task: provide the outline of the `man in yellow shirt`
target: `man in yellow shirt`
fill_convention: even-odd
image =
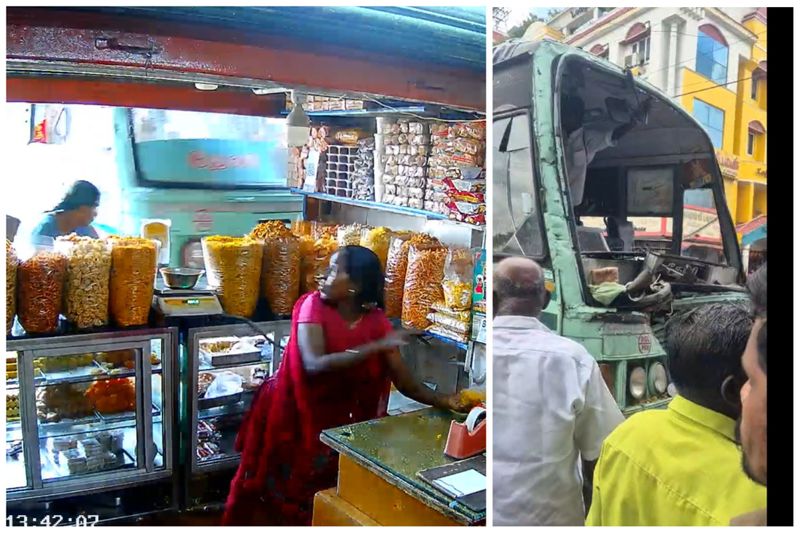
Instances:
[[[667,324],[666,343],[671,377],[678,393],[666,410],[651,410],[633,415],[614,430],[605,441],[594,474],[592,502],[586,525],[615,526],[675,526],[728,525],[733,517],[762,508],[766,505],[766,491],[747,477],[737,465],[741,457],[734,438],[735,422],[741,411],[738,391],[746,379],[741,364],[741,356],[746,346],[752,323],[746,307],[734,304],[709,304],[673,317]]]
[[[743,452],[742,465],[745,472],[751,479],[763,486],[767,487],[767,296],[767,273],[766,263],[749,277],[747,284],[755,317],[755,322],[745,351],[742,358],[743,366],[748,378],[741,391],[742,413],[737,423],[737,433]],[[767,512],[765,508],[752,513],[737,517],[731,521],[731,525],[750,526],[767,526]],[[791,525],[787,523],[773,525]]]

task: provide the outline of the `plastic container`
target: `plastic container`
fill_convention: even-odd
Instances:
[[[59,318],[62,310],[63,292],[67,270],[67,259],[63,254],[56,252],[50,247],[36,249],[30,258],[20,263],[17,270],[18,295],[17,310],[19,321],[27,334],[45,334],[54,333],[58,330]]]
[[[160,245],[160,250],[158,256],[158,265],[168,265],[170,262],[170,240],[171,220],[167,219],[143,219],[142,222],[140,236],[145,239],[158,241]]]
[[[292,234],[270,237],[264,243],[261,280],[261,293],[267,300],[273,313],[280,315],[290,315],[299,296],[300,290],[301,264],[300,240]]]
[[[67,272],[64,293],[64,316],[79,329],[90,329],[107,325],[109,321],[109,298],[112,261],[111,244],[107,241],[72,235],[68,237],[59,237],[56,241],[56,249],[67,257]]]
[[[115,324],[121,327],[143,326],[147,324],[153,296],[156,274],[159,243],[155,240],[131,237],[132,238],[111,238],[111,268],[109,300],[110,304],[110,314]]]
[[[14,319],[16,313],[17,291],[17,272],[19,261],[13,246],[9,240],[6,240],[6,334],[10,335],[13,327]]]
[[[249,318],[254,314],[258,302],[264,244],[249,237],[210,236],[202,239],[203,254],[206,267],[208,284],[211,288],[216,290],[222,306],[227,314]]]

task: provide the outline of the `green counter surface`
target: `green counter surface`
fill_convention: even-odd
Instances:
[[[469,525],[485,521],[486,512],[477,513],[417,477],[420,471],[457,462],[444,455],[444,450],[453,414],[439,409],[428,408],[417,411],[323,431],[321,435],[322,442],[406,493],[456,521]]]

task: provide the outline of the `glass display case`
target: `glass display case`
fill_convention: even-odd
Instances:
[[[173,376],[177,332],[173,329],[132,331],[8,341],[6,355],[7,420],[6,425],[6,493],[8,501],[38,499],[101,492],[171,477],[174,459],[173,446],[175,440],[173,420],[176,397]]]
[[[252,325],[229,325],[190,329],[188,335],[190,366],[190,381],[187,385],[186,400],[190,408],[188,452],[191,456],[189,463],[193,474],[236,467],[240,456],[234,449],[235,439],[244,416],[251,404],[256,391],[263,381],[277,370],[290,333],[290,320],[259,323]]]

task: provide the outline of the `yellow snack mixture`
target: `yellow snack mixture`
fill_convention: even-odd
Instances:
[[[65,289],[64,316],[79,329],[99,327],[108,324],[110,277],[112,262],[111,248],[108,242],[88,237],[80,237],[73,234],[66,237],[59,237],[56,241],[57,248],[63,250],[68,260],[68,264]]]
[[[109,299],[111,317],[118,326],[125,327],[147,325],[149,313],[152,302],[157,264],[157,246],[154,240],[130,237],[128,238],[111,238],[111,270]]]
[[[378,257],[381,263],[382,270],[385,274],[386,269],[390,242],[393,235],[392,230],[386,227],[376,227],[376,228],[365,230],[362,234],[360,245],[373,251]]]
[[[223,308],[227,314],[244,317],[251,317],[254,313],[258,302],[263,256],[263,243],[248,237],[211,236],[203,239],[202,244],[209,286],[216,290]]]

